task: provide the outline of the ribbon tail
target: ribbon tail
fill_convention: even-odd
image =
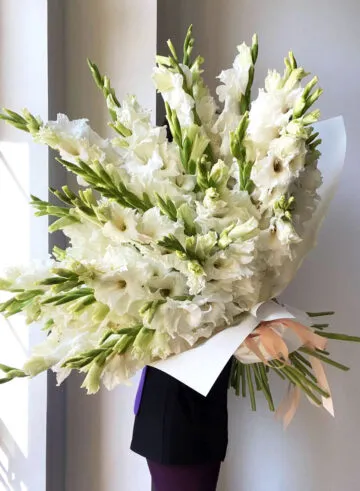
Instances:
[[[301,393],[299,387],[292,384],[290,384],[288,388],[287,395],[285,396],[277,409],[275,414],[276,418],[283,420],[283,424],[284,430],[288,427],[295,415],[299,405]]]

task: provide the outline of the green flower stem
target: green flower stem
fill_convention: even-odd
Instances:
[[[256,399],[255,394],[252,377],[250,365],[245,365],[246,379],[249,390],[250,399],[251,405],[251,409],[256,412]]]
[[[237,365],[236,375],[235,382],[235,391],[237,396],[240,396],[240,387],[242,384],[241,379],[242,381],[243,366],[239,363],[241,362],[236,361]]]
[[[322,396],[325,397],[329,397],[329,393],[327,392],[318,385],[318,383],[313,381],[314,380],[309,379],[305,376],[303,374],[299,369],[294,366],[291,366],[287,368],[292,371],[295,377],[299,378],[300,379],[302,383],[306,384],[313,390],[317,392]]]
[[[240,371],[241,379],[241,383],[242,397],[246,397],[247,393],[247,387],[246,376],[245,365],[244,365],[239,362],[240,363],[241,373]]]
[[[270,389],[268,383],[268,378],[264,369],[264,365],[262,363],[258,363],[253,365],[253,369],[256,377],[260,386],[260,388],[264,394],[266,399],[268,403],[269,409],[272,411],[276,410],[275,409]]]
[[[337,368],[344,371],[348,371],[349,367],[346,366],[329,358],[326,356],[316,351],[314,351],[308,348],[303,347],[298,350],[310,356],[313,356],[324,362]]]
[[[311,327],[314,328],[321,330],[326,328],[329,327],[329,324],[312,324]]]
[[[256,390],[259,391],[263,390],[262,389],[262,386],[259,379],[259,375],[256,369],[256,364],[252,364],[249,366],[251,366],[254,376]]]
[[[286,380],[286,379],[285,375],[281,373],[280,369],[276,367],[277,366],[271,364],[271,363],[270,361],[271,370],[279,376],[282,380]]]
[[[357,336],[347,335],[339,333],[332,333],[319,331],[315,331],[316,333],[317,334],[323,337],[340,341],[353,342],[360,342],[360,337]]]
[[[235,357],[233,357],[232,360],[231,364],[231,368],[228,386],[228,388],[233,387],[235,388],[235,381],[237,373],[237,368],[238,366],[237,361]]]
[[[335,314],[335,312],[333,311],[326,311],[324,312],[307,312],[307,315],[310,317],[315,318],[313,317],[318,317],[331,316]]]
[[[278,360],[273,360],[272,364],[273,363],[282,373],[290,382],[299,387],[318,405],[322,404],[321,403],[320,399],[316,396],[308,386],[306,377],[303,376],[300,371],[295,372],[294,370],[289,369],[289,367],[283,365],[283,363],[276,361]]]
[[[321,349],[315,348],[315,351],[321,354],[328,356],[330,355],[330,352],[326,351],[325,349]]]
[[[304,375],[304,376],[308,377],[315,382],[316,382],[316,378],[310,370],[308,369],[306,365],[305,365],[299,360],[294,356],[290,355],[290,359],[295,368],[296,368],[301,371]]]
[[[269,381],[268,377],[268,373],[264,364],[259,362],[258,367],[259,371],[265,388],[267,393],[267,398],[270,411],[274,411],[275,409],[272,397]]]
[[[310,368],[312,368],[310,361],[300,354],[298,350],[291,354],[291,357],[295,358],[299,361],[304,365],[305,365]]]

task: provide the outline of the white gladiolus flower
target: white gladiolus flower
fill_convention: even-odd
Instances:
[[[291,170],[288,165],[273,155],[269,155],[261,160],[256,161],[251,170],[251,178],[254,183],[259,189],[263,188],[269,191],[275,188],[279,187],[282,189],[286,188],[290,183],[292,179],[292,175]]]
[[[194,344],[197,340],[195,331],[202,322],[202,312],[200,307],[189,301],[180,301],[168,299],[166,303],[160,306],[156,312],[150,327],[162,333],[166,333],[173,338],[180,337],[185,340],[190,344]]]
[[[168,272],[163,276],[155,276],[149,280],[148,284],[150,291],[155,294],[159,294],[164,297],[177,297],[185,295],[189,292],[186,283],[186,277],[182,274],[178,272],[172,271],[174,272]]]
[[[237,47],[239,53],[236,57],[233,64],[233,68],[222,71],[218,77],[223,85],[218,86],[216,90],[219,97],[220,102],[224,102],[226,110],[235,110],[235,106],[239,103],[241,97],[246,91],[248,80],[249,69],[252,64],[252,60],[250,47],[244,43]]]
[[[3,277],[8,285],[8,286],[14,289],[30,289],[35,284],[52,275],[48,272],[55,266],[55,261],[49,259],[47,260],[34,260],[27,265],[21,266],[9,266],[0,271],[0,282]]]
[[[279,86],[280,76],[277,72],[269,72],[265,82],[266,90],[260,89],[258,97],[251,105],[248,132],[250,137],[256,144],[261,155],[266,151],[272,139],[277,138],[290,121],[292,114],[295,101],[301,94],[303,90],[297,82],[292,86]]]
[[[183,90],[184,77],[178,73],[174,73],[163,67],[156,67],[153,72],[153,80],[157,89],[162,95],[165,101],[170,105],[171,109],[175,110],[180,123],[183,126],[190,126],[193,122],[193,110],[195,103],[194,99]],[[191,77],[191,73],[186,67],[182,66],[187,78]]]
[[[65,235],[70,238],[71,244],[71,249],[69,249],[69,255],[73,258],[79,260],[87,260],[89,261],[98,259],[102,257],[106,251],[109,245],[109,240],[104,234],[102,228],[95,224],[90,222],[86,222],[84,223],[76,223],[65,228],[64,231]]]
[[[294,243],[299,243],[301,240],[294,229],[294,228],[290,222],[279,219],[274,221],[272,225],[276,227],[276,234],[278,239],[281,243],[286,245]]]
[[[104,140],[91,129],[86,119],[81,119],[72,121],[65,115],[59,114],[56,121],[50,121],[45,126],[40,129],[39,133],[35,136],[35,140],[40,143],[46,144],[59,151],[62,158],[71,162],[76,163],[78,159],[85,161],[96,161],[103,162],[107,157],[114,160],[118,159],[116,153],[107,140]]]
[[[142,168],[146,173],[146,168],[150,159],[153,158],[154,152],[159,152],[159,146],[165,144],[165,133],[164,128],[153,128],[141,122],[135,122],[132,135],[127,138],[128,146],[121,152],[125,155],[125,160],[123,166],[129,174],[135,172],[131,165],[132,161],[141,165],[142,163]]]
[[[112,273],[106,274],[100,278],[92,282],[95,298],[106,305],[117,314],[120,315],[127,313],[137,313],[137,309],[135,303],[144,300],[146,297],[146,292],[142,285],[141,275],[142,271],[137,271],[135,269],[125,269],[116,273],[110,274]]]
[[[103,233],[105,237],[107,237],[116,243],[117,242],[122,243],[137,240],[138,236],[137,228],[137,215],[135,211],[131,209],[122,207],[116,203],[111,203],[110,208],[110,220],[103,226]]]
[[[253,259],[254,243],[253,239],[241,243],[231,244],[226,250],[217,252],[206,261],[205,266],[205,270],[208,280],[218,280],[235,279],[241,277],[248,277],[253,273],[249,266]]]
[[[175,234],[180,229],[179,224],[172,221],[166,216],[162,215],[161,214],[159,209],[154,207],[148,210],[143,214],[138,222],[137,226],[137,230],[141,237],[141,240],[146,243],[149,242],[155,242],[159,240],[165,236],[171,234]]]
[[[112,390],[120,384],[131,385],[129,380],[135,373],[137,369],[137,364],[135,359],[134,361],[128,353],[123,355],[115,355],[105,366],[102,373],[102,381],[107,390]]]
[[[137,100],[136,96],[132,95],[128,95],[121,103],[121,107],[117,107],[116,110],[117,119],[127,128],[133,130],[135,123],[141,122],[148,126],[150,124],[150,120],[151,112],[145,108],[141,107]]]
[[[214,99],[209,95],[205,95],[196,101],[196,110],[199,117],[204,125],[211,125],[213,121],[216,110],[216,105]]]

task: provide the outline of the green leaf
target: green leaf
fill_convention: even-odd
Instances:
[[[174,202],[168,197],[162,198],[158,193],[154,193],[157,200],[157,205],[160,209],[164,215],[166,215],[173,221],[177,221],[177,208]]]
[[[164,236],[161,240],[158,241],[158,245],[172,251],[179,251],[186,254],[186,251],[184,247],[180,242],[173,234],[169,234],[168,236]]]

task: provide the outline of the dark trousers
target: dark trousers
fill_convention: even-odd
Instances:
[[[191,465],[167,465],[161,464],[148,460],[148,464],[155,489],[155,491],[216,491],[221,462]]]

